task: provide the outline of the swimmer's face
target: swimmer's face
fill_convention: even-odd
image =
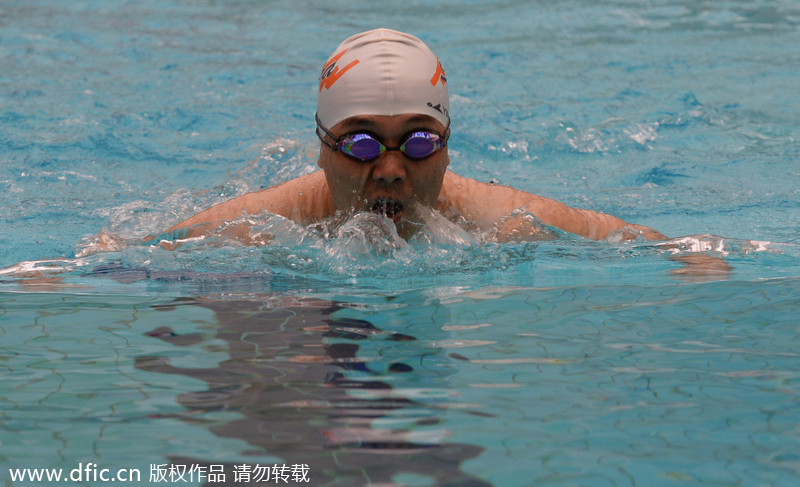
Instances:
[[[402,234],[402,227],[405,221],[419,221],[415,212],[415,205],[434,207],[442,187],[444,176],[449,160],[446,146],[424,159],[412,159],[398,151],[386,151],[371,161],[363,162],[355,160],[339,151],[334,151],[322,143],[318,164],[323,169],[335,205],[340,210],[373,211],[384,214],[395,222]],[[367,132],[389,147],[398,147],[409,133],[423,130],[443,134],[446,128],[438,121],[426,115],[404,114],[393,116],[364,115],[348,118],[329,130],[335,137],[356,132]]]

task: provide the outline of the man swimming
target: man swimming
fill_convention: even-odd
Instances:
[[[454,221],[468,222],[482,232],[493,233],[498,240],[542,238],[541,228],[531,224],[530,214],[543,224],[591,239],[603,239],[615,232],[625,241],[640,237],[659,240],[667,238],[651,228],[632,224],[607,214],[569,207],[557,201],[506,186],[484,183],[448,171],[449,160],[447,144],[450,134],[449,98],[446,74],[437,57],[422,41],[411,35],[386,29],[377,29],[352,36],[340,44],[325,64],[320,77],[317,101],[316,132],[321,142],[318,163],[318,171],[263,190],[245,194],[207,209],[172,227],[149,241],[171,247],[172,243],[162,241],[202,236],[246,215],[267,212],[280,215],[305,226],[334,216],[368,212],[378,213],[393,221],[401,238],[409,238],[419,227],[425,212],[435,211]],[[247,228],[233,227],[233,235],[246,240]]]

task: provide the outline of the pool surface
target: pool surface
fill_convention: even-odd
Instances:
[[[800,6],[795,2],[478,1],[340,2],[10,0],[0,4],[0,345],[0,485],[76,485],[569,486],[791,486],[800,482],[800,100],[798,89]],[[315,83],[327,55],[347,36],[376,27],[394,28],[418,35],[440,56],[451,84],[451,169],[464,176],[492,180],[655,228],[671,238],[664,242],[589,241],[553,230],[550,241],[500,243],[437,219],[408,243],[395,236],[381,219],[364,214],[338,226],[305,228],[266,213],[248,218],[252,233],[267,245],[246,247],[216,236],[169,251],[135,243],[212,204],[316,170]],[[94,236],[102,229],[116,236],[119,250],[96,253]],[[31,480],[31,474],[62,475],[59,481]]]

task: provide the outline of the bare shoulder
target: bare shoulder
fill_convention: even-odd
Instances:
[[[469,219],[483,226],[495,223],[518,208],[531,206],[533,204],[546,204],[550,202],[557,204],[557,202],[523,191],[508,186],[481,182],[474,179],[460,176],[450,171],[446,171],[440,199],[442,208],[453,208]]]
[[[320,220],[333,214],[334,208],[324,173],[320,170],[313,173],[296,178],[275,186],[250,194],[247,203],[247,213],[254,213],[262,211],[268,211],[301,223],[307,223]]]
[[[304,224],[319,220],[333,214],[333,205],[323,171],[317,171],[262,190],[247,193],[209,208],[174,226],[170,230],[202,224],[212,224],[220,222],[234,220],[246,214],[257,214],[265,211],[283,216],[299,223]]]

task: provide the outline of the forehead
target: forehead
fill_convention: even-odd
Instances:
[[[334,131],[342,133],[349,132],[356,130],[365,130],[379,132],[401,131],[419,128],[442,131],[446,128],[440,122],[430,116],[421,114],[400,114],[391,116],[379,115],[361,115],[347,118],[339,123],[334,127]]]

